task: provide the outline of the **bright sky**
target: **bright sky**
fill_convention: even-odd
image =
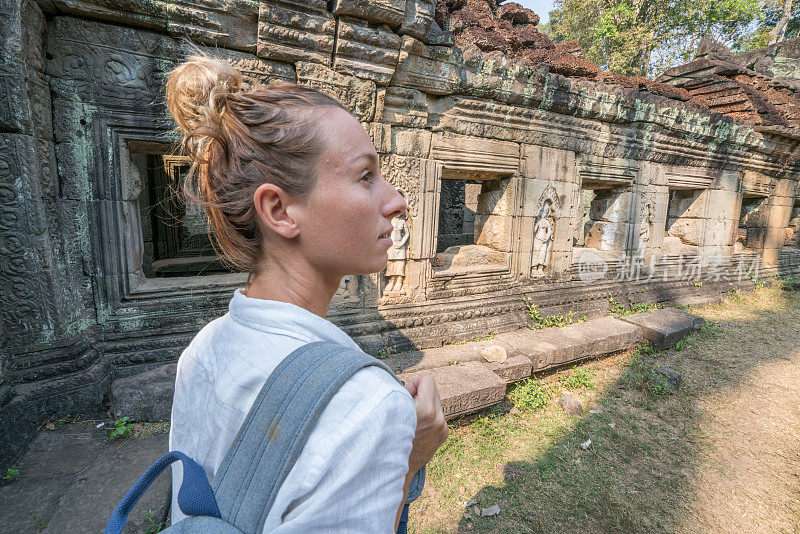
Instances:
[[[547,23],[549,19],[549,13],[554,7],[554,0],[513,0],[515,1],[523,6],[533,10],[534,12],[540,16],[540,23]]]

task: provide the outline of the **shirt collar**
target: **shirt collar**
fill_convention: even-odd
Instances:
[[[361,350],[359,346],[343,331],[328,320],[294,304],[278,301],[247,297],[241,290],[237,288],[229,304],[229,313],[234,320],[242,324],[261,331],[286,335],[309,342],[320,341],[330,341],[343,346]]]

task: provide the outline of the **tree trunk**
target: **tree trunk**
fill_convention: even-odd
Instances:
[[[788,23],[791,16],[792,6],[792,0],[785,0],[782,16],[771,33],[771,36],[769,44],[773,44],[783,40]]]

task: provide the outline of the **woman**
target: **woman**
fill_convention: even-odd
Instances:
[[[361,124],[334,99],[311,89],[289,83],[243,92],[241,75],[227,62],[195,55],[172,71],[167,82],[167,106],[184,134],[184,150],[195,162],[185,184],[186,192],[206,209],[218,247],[233,265],[250,273],[246,287],[235,292],[227,314],[203,327],[179,359],[170,431],[170,450],[181,450],[199,461],[211,480],[265,380],[285,356],[306,343],[325,340],[356,348],[351,338],[323,317],[343,275],[375,273],[385,268],[392,220],[407,208],[400,194],[381,177],[377,153]],[[436,387],[431,377],[416,379],[403,388],[387,373],[374,367],[359,371],[343,385],[324,410],[298,460],[281,487],[266,522],[264,532],[395,532],[413,474],[426,463],[448,435]],[[179,462],[173,465],[173,523],[183,518],[175,501],[182,475]]]

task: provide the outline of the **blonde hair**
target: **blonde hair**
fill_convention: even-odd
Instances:
[[[327,145],[320,127],[321,112],[335,108],[345,109],[336,99],[313,89],[295,84],[283,83],[247,90],[240,72],[227,61],[203,55],[193,55],[169,74],[166,85],[166,105],[183,133],[182,150],[194,161],[183,184],[184,196],[204,207],[211,225],[214,245],[234,267],[253,274],[256,270],[262,251],[263,238],[253,200],[254,191],[263,183],[274,183],[294,198],[305,199],[316,182],[315,168],[320,155]]]

